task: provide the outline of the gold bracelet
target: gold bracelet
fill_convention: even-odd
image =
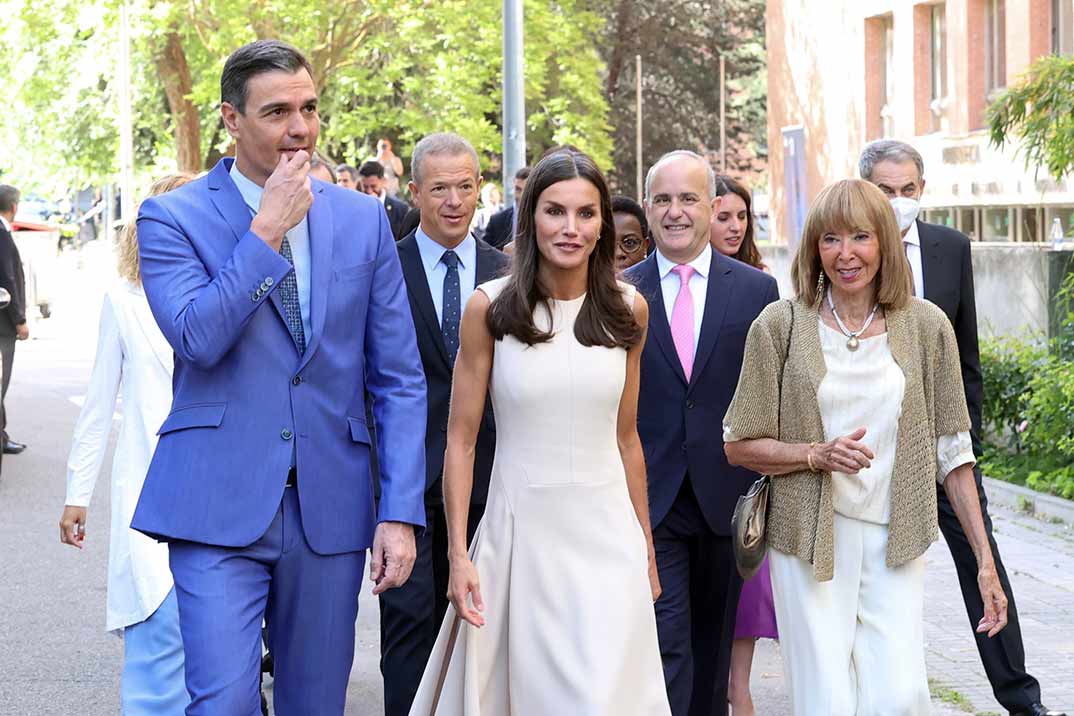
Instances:
[[[809,450],[807,454],[807,462],[810,472],[815,472],[817,471],[813,461],[813,451],[816,446],[816,442],[811,442],[809,445]]]

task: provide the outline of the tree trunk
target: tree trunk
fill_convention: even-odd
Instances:
[[[605,94],[610,103],[618,89],[618,82],[625,61],[626,47],[629,40],[628,30],[630,25],[633,0],[621,0],[617,13],[615,40],[615,45],[608,64],[608,72],[606,81]]]
[[[179,34],[172,28],[164,37],[162,45],[158,43],[154,54],[158,74],[164,88],[171,113],[175,139],[178,169],[182,171],[202,172],[200,115],[198,109],[189,98],[192,88],[192,78]]]

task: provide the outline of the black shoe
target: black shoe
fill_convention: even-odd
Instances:
[[[1016,713],[1012,713],[1012,716],[1067,716],[1064,712],[1050,710],[1038,702],[1033,704],[1028,709]]]
[[[9,439],[4,442],[3,447],[3,454],[18,454],[25,450],[27,446],[25,444],[19,443]]]

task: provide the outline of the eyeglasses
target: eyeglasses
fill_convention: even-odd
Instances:
[[[629,236],[619,241],[619,246],[626,254],[633,254],[643,247],[645,243],[643,240],[634,236]]]

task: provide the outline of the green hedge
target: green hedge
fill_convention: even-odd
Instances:
[[[986,339],[981,342],[981,363],[984,387],[983,422],[985,444],[981,464],[985,474],[1069,499],[1074,499],[1074,339],[1074,309],[1070,306],[1074,293],[1074,274],[1070,274],[1058,296],[1066,316],[1055,339],[1048,344],[1014,339]]]

